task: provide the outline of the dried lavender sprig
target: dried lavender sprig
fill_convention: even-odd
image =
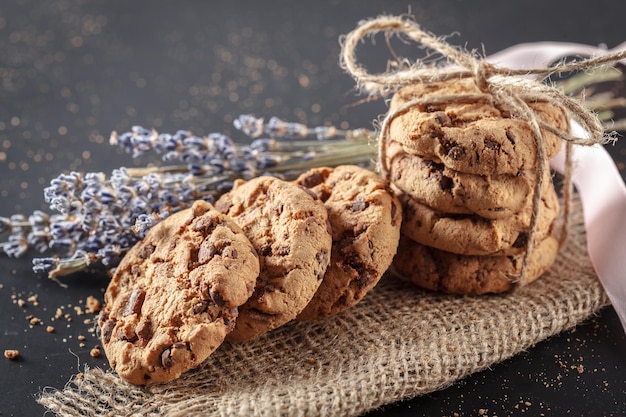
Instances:
[[[357,141],[362,140],[372,140],[374,133],[366,129],[341,130],[331,126],[322,126],[310,128],[302,124],[286,122],[273,116],[266,124],[262,118],[257,118],[251,115],[240,115],[233,123],[236,128],[254,139],[264,133],[269,135],[271,139],[259,139],[248,145],[238,145],[231,139],[223,134],[212,133],[204,137],[195,136],[190,131],[180,130],[173,134],[161,133],[138,126],[133,126],[131,130],[120,135],[116,132],[111,133],[110,143],[121,147],[135,158],[151,151],[161,154],[164,161],[180,160],[188,165],[191,172],[197,175],[222,174],[226,169],[238,172],[253,171],[247,173],[252,176],[255,170],[268,168],[279,163],[277,154],[271,151],[269,144],[274,138],[305,138],[313,135],[319,140],[328,140],[333,139]],[[290,155],[299,150],[316,146],[315,143],[297,144],[295,142],[283,147]]]
[[[119,135],[115,132],[111,133],[110,144],[120,146],[135,158],[141,156],[150,151],[162,154],[162,161],[168,161],[179,160],[187,165],[187,171],[192,174],[200,176],[219,175],[226,171],[232,171],[244,174],[252,168],[250,161],[241,155],[239,148],[228,136],[218,133],[212,133],[204,137],[197,136],[188,131],[180,130],[173,134],[161,133],[138,126],[133,126],[132,130]]]
[[[110,144],[120,146],[135,158],[141,156],[150,150],[163,155],[163,161],[179,160],[189,164],[210,162],[212,160],[229,160],[235,157],[235,145],[229,137],[219,133],[212,133],[204,137],[199,137],[186,130],[180,130],[173,134],[161,133],[138,126],[133,126],[130,132],[126,132],[120,135],[113,131],[110,137]]]
[[[312,150],[292,152],[269,153],[265,155],[266,161],[250,171],[244,176],[233,171],[225,172],[216,179],[199,176],[195,178],[199,183],[206,184],[213,183],[217,188],[205,191],[218,198],[224,191],[228,191],[230,186],[220,189],[220,185],[225,184],[232,185],[233,181],[240,178],[247,179],[260,175],[271,175],[286,179],[291,179],[311,168],[323,166],[335,166],[343,164],[351,164],[364,166],[370,168],[374,166],[375,148],[365,143],[354,144],[354,143],[338,143],[331,146]],[[138,168],[129,168],[128,171],[139,174],[151,173],[157,175],[164,175],[168,173],[185,171],[187,167],[180,165],[176,166],[170,166]]]
[[[275,137],[297,137],[304,138],[308,135],[316,135],[318,139],[329,141],[322,144],[317,141],[279,141],[274,138],[258,138],[248,145],[239,145],[226,136],[219,134],[211,134],[201,138],[188,131],[180,130],[174,134],[161,133],[138,126],[134,126],[131,131],[118,135],[115,131],[111,136],[110,144],[119,145],[135,157],[152,150],[158,153],[165,153],[162,160],[169,161],[176,158],[187,164],[185,168],[177,165],[161,167],[158,172],[188,172],[199,177],[222,175],[233,178],[251,178],[263,173],[282,172],[286,171],[281,165],[288,163],[291,171],[293,162],[310,160],[312,155],[322,155],[347,145],[357,149],[356,156],[360,153],[356,146],[366,143],[372,139],[374,132],[364,129],[340,130],[333,127],[309,128],[301,124],[284,122],[274,116],[264,129]],[[232,123],[238,128],[253,136],[258,136],[254,129],[263,129],[265,125],[262,119],[249,115],[241,115]],[[319,132],[324,128],[324,138]]]
[[[347,130],[339,129],[334,126],[319,126],[311,128],[303,124],[284,121],[276,117],[271,117],[268,122],[264,122],[264,118],[258,118],[253,115],[248,114],[244,114],[237,117],[233,123],[234,127],[253,139],[257,138],[264,134],[268,135],[271,138],[304,138],[314,136],[319,140],[342,139],[349,140],[372,139],[376,136],[373,131],[366,129],[357,129]]]

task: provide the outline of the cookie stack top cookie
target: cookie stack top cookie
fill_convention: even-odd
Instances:
[[[482,175],[522,175],[532,171],[539,163],[535,141],[528,121],[517,118],[511,118],[509,111],[498,106],[488,99],[477,102],[441,103],[440,97],[450,95],[460,96],[481,93],[473,78],[457,80],[415,84],[404,88],[394,95],[391,101],[389,111],[392,112],[401,105],[419,97],[424,104],[413,106],[410,110],[394,119],[390,126],[390,137],[401,144],[407,153],[440,163],[458,172]],[[536,112],[538,120],[562,131],[567,131],[569,123],[566,115],[561,108],[546,102],[529,103],[529,107]],[[549,129],[543,128],[541,132],[547,157],[551,158],[557,154],[561,147],[562,140]]]

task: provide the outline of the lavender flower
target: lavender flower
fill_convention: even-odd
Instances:
[[[263,133],[263,118],[257,118],[251,115],[240,115],[233,123],[234,127],[242,132],[251,138],[255,138],[261,136]]]
[[[0,233],[10,233],[6,242],[0,243],[0,247],[9,257],[19,257],[26,253],[29,249],[33,249],[42,252],[48,248],[49,236],[48,228],[49,224],[49,216],[42,211],[36,211],[27,218],[21,214],[14,215],[9,218],[0,218]]]
[[[141,240],[144,238],[146,234],[151,228],[153,226],[161,220],[161,216],[150,214],[143,213],[138,215],[134,227],[133,225],[133,230]]]
[[[278,137],[293,137],[291,138],[306,137],[308,134],[308,129],[305,125],[297,123],[293,123],[285,122],[276,117],[272,117],[266,125],[264,130],[266,134],[273,138]]]
[[[8,256],[17,258],[25,254],[28,249],[28,243],[25,237],[15,234],[11,234],[6,242],[1,242],[0,246],[2,249]]]

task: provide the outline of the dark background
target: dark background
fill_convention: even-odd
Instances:
[[[573,2],[569,1],[361,1],[271,2],[144,1],[64,0],[52,2],[31,0],[0,2],[0,217],[45,208],[42,190],[57,174],[69,170],[110,172],[115,167],[149,163],[149,158],[135,161],[107,143],[111,131],[125,132],[135,124],[165,132],[188,129],[199,135],[216,131],[235,135],[231,120],[241,113],[275,116],[312,125],[330,124],[367,128],[386,109],[381,101],[353,106],[361,97],[354,92],[354,82],[338,66],[339,36],[352,30],[359,20],[382,14],[413,13],[426,30],[448,37],[450,43],[492,53],[517,43],[546,40],[575,42],[612,47],[626,40],[624,4],[614,1]],[[370,415],[452,416],[561,415],[584,416],[626,415],[626,337],[611,306],[584,323],[486,371],[471,376],[442,391],[375,411]],[[89,366],[107,366],[105,357],[92,358],[89,351],[99,343],[93,332],[92,314],[79,314],[88,295],[100,298],[108,280],[101,274],[79,274],[62,279],[68,289],[30,271],[30,257],[14,260],[0,254],[0,350],[18,348],[22,358],[13,362],[0,357],[0,416],[41,415],[46,411],[35,402],[35,395],[46,387],[62,388],[74,374]],[[383,47],[371,50],[363,46],[362,59],[374,69],[383,69],[387,56]],[[622,142],[608,148],[622,169],[624,165],[626,147]],[[58,308],[71,317],[53,320]],[[30,325],[29,315],[40,318],[43,324]],[[56,327],[53,333],[45,332],[48,325]]]

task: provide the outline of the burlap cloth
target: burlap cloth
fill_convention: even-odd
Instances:
[[[59,416],[235,416],[356,416],[385,404],[439,390],[472,373],[485,369],[522,351],[549,337],[575,325],[609,303],[587,255],[580,202],[574,201],[569,236],[556,262],[549,272],[536,282],[503,296],[459,297],[424,292],[392,275],[387,275],[361,303],[338,316],[321,322],[293,322],[255,341],[237,345],[225,344],[201,366],[175,382],[143,388],[129,385],[110,371],[88,368],[61,390],[47,389],[38,396],[38,402]]]

